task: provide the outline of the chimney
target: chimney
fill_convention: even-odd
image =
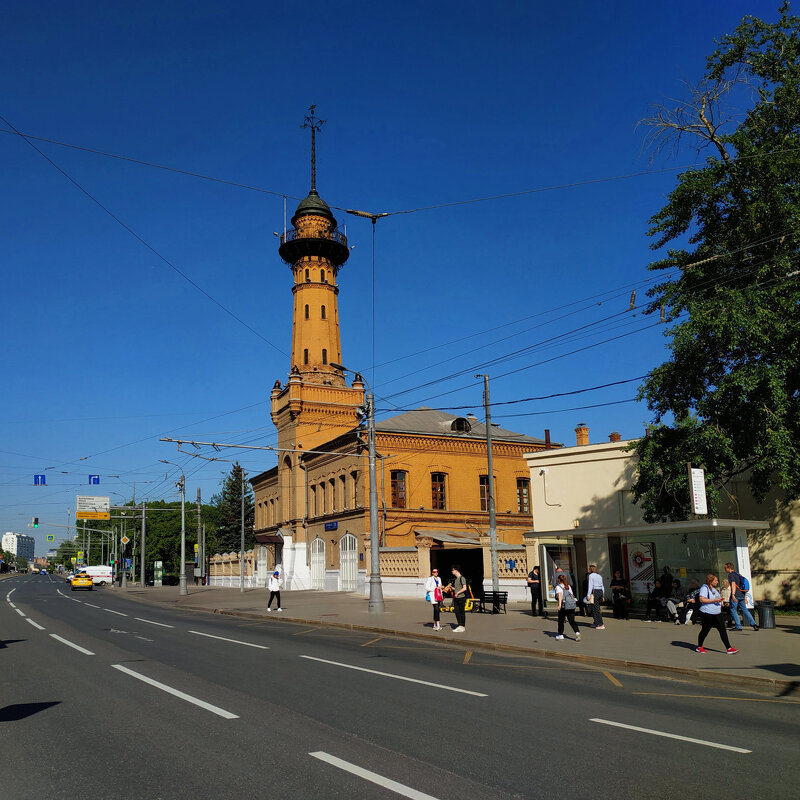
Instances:
[[[575,429],[577,446],[589,445],[589,427],[581,421]]]
[[[617,442],[621,441],[621,436],[619,432],[615,431],[613,431],[609,436],[609,441],[612,442]]]
[[[550,429],[545,429],[544,433],[545,435],[545,450],[547,450],[551,449]]]

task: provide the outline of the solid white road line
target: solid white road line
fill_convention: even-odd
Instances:
[[[478,697],[488,697],[486,693],[481,693],[417,679],[407,677],[337,662],[305,655],[300,655],[301,658],[350,669],[369,673],[395,679],[424,685],[449,691],[459,693],[466,694]]]
[[[20,616],[24,617],[26,616],[24,612],[18,608],[15,608],[15,610]]]
[[[591,718],[590,721],[635,731],[702,745],[744,754],[751,753],[751,750],[690,737],[676,735],[664,732],[602,719],[596,718]]]
[[[238,716],[221,708],[208,703],[143,675],[118,664],[111,664],[113,668],[186,701],[205,709],[226,719],[236,719]]]
[[[59,636],[51,633],[50,636],[66,645],[71,647],[76,650],[84,654],[89,655],[94,655],[94,653]]]
[[[433,796],[419,791],[338,758],[322,751],[309,752],[309,755],[366,780],[413,800],[438,800]]]
[[[252,647],[260,649],[270,649],[269,647],[261,645],[246,642],[213,635],[196,631],[190,630],[189,633],[215,639]]]
[[[135,620],[144,622],[150,624],[168,628],[174,628],[174,626],[145,619],[141,618],[134,618]]]
[[[112,610],[113,609],[104,608],[103,610],[107,611],[108,612],[127,617],[128,615],[124,613]]]
[[[33,619],[27,618],[26,617],[26,621],[36,628],[40,630],[45,630],[45,628],[32,620]]]

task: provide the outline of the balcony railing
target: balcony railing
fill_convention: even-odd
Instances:
[[[299,236],[297,229],[292,228],[280,235],[280,243],[283,244],[299,239],[324,239],[333,241],[347,247],[347,238],[338,228],[327,231],[317,231],[312,235]]]

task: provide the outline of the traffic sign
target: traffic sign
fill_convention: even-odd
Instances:
[[[121,541],[123,545],[127,545],[130,541],[130,538],[126,536],[121,537]]]
[[[76,519],[85,519],[110,520],[110,498],[106,496],[105,497],[85,496],[76,496],[76,510],[75,515]]]
[[[42,485],[42,486],[46,485],[46,475],[44,474],[33,475],[34,479],[34,485]]]
[[[46,540],[48,541],[46,542],[54,542],[55,540],[55,535],[53,534],[47,534]]]
[[[92,485],[99,485],[100,483],[100,476],[98,475],[89,475],[89,484]]]

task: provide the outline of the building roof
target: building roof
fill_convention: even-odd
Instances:
[[[376,421],[376,431],[381,432],[423,434],[469,439],[486,439],[486,426],[474,417],[460,417],[450,413],[425,407],[381,420]],[[529,444],[544,444],[544,440],[501,428],[492,424],[492,440],[518,442]],[[461,421],[458,425],[454,425],[457,420]]]
[[[307,197],[301,200],[292,218],[292,225],[296,224],[296,220],[302,216],[313,215],[322,216],[335,223],[335,219],[328,205],[319,195],[315,189],[311,189]]]

